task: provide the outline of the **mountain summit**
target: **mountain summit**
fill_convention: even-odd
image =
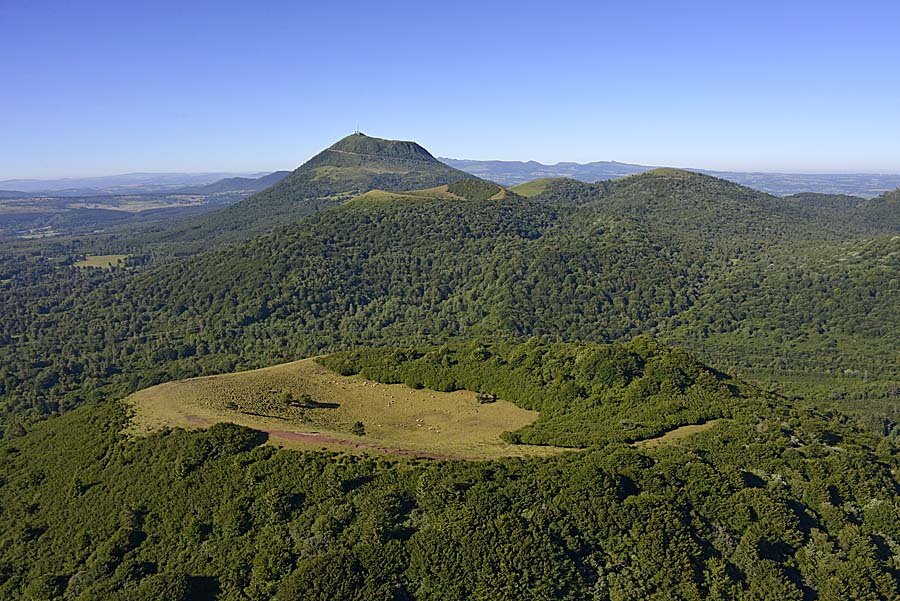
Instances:
[[[383,158],[421,161],[433,163],[441,163],[425,149],[417,143],[412,141],[406,141],[390,140],[368,136],[362,133],[357,132],[338,141],[320,154],[332,153],[347,154],[367,158]]]
[[[297,220],[320,210],[340,204],[360,194],[376,189],[392,192],[400,192],[432,188],[471,178],[469,174],[442,163],[416,142],[383,139],[356,132],[338,141],[309,160],[272,186],[228,208],[203,217],[200,224],[194,224],[171,236],[183,242],[201,242],[208,248],[210,240],[237,241]]]

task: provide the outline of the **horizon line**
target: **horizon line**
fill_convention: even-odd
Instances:
[[[586,166],[605,163],[650,169],[661,168],[673,168],[682,170],[715,173],[823,176],[879,176],[900,176],[900,171],[867,170],[845,171],[812,170],[716,169],[701,167],[689,167],[673,165],[654,165],[613,160],[600,160],[583,162],[571,161],[544,162],[531,159],[479,159],[436,156],[436,160],[509,163],[534,163],[548,167],[555,167],[561,165],[571,165]],[[281,171],[293,171],[304,163],[289,168],[246,170],[214,170],[180,171],[165,170],[157,171],[132,171],[97,174],[45,176],[38,177],[16,176],[0,179],[0,185],[12,182],[33,182],[106,178],[132,176],[166,176],[181,175],[188,176],[211,175],[227,177],[243,177],[261,174],[266,175]]]

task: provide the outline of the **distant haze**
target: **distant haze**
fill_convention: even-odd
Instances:
[[[783,196],[804,192],[852,195],[871,198],[890,190],[900,187],[900,174],[820,174],[717,171],[695,168],[689,170],[711,175],[772,194]],[[533,161],[487,161],[441,158],[441,160],[454,167],[506,186],[514,185],[540,178],[565,177],[587,182],[619,178],[648,171],[658,166],[652,166],[603,161],[583,164],[571,162],[564,162],[548,165]]]
[[[57,192],[69,190],[126,193],[131,189],[143,192],[188,186],[208,184],[228,177],[260,177],[271,172],[267,171],[259,173],[235,173],[221,172],[199,173],[136,173],[78,178],[32,179],[13,179],[0,181],[0,190],[15,190],[25,192]]]
[[[223,179],[237,177],[259,178],[273,172],[261,172],[155,173],[136,173],[83,178],[21,179],[0,181],[0,192],[11,191],[66,196],[92,194],[139,194],[153,192],[172,192],[213,183]],[[900,174],[839,173],[835,174],[779,173],[720,171],[701,168],[690,168],[690,170],[715,176],[772,194],[783,196],[804,192],[852,195],[869,198],[900,187]],[[565,177],[587,182],[615,179],[648,171],[659,166],[603,161],[586,163],[564,162],[545,164],[535,161],[510,161],[439,158],[446,164],[476,176],[507,186],[512,186],[539,178]]]

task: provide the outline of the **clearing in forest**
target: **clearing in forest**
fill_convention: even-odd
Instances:
[[[272,442],[289,448],[370,451],[435,458],[480,459],[515,456],[547,456],[567,450],[555,447],[509,444],[500,438],[501,432],[517,430],[537,420],[538,412],[523,409],[504,399],[482,404],[471,391],[439,392],[426,389],[414,389],[401,384],[381,384],[356,376],[339,376],[309,358],[299,361],[251,371],[170,382],[139,391],[125,400],[135,410],[129,433],[143,436],[168,427],[201,428],[217,422],[230,422],[268,432]]]
[[[711,428],[721,421],[721,419],[714,419],[701,424],[685,425],[666,432],[662,435],[637,441],[631,444],[636,447],[650,448],[674,442],[690,436],[707,430]]]
[[[112,255],[87,255],[85,259],[74,263],[74,267],[85,268],[98,268],[109,269],[120,264],[124,265],[125,260],[130,255],[118,254],[114,254]]]
[[[523,183],[509,188],[513,192],[521,196],[528,198],[539,195],[548,189],[552,185],[555,183],[565,181],[565,178],[540,178]]]

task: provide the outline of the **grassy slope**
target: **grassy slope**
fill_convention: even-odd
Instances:
[[[510,187],[509,189],[519,195],[528,198],[538,195],[545,191],[553,184],[565,181],[564,178],[541,178]]]
[[[348,201],[358,205],[367,203],[372,204],[408,201],[441,200],[453,200],[479,202],[490,201],[513,200],[521,197],[512,191],[492,183],[474,179],[457,180],[449,184],[420,190],[414,190],[399,192],[391,192],[383,190],[370,190]]]
[[[533,422],[539,415],[502,400],[481,405],[472,392],[460,391],[451,393],[412,389],[402,385],[384,385],[356,377],[338,376],[309,359],[297,362],[247,372],[177,381],[142,390],[126,400],[136,411],[130,431],[143,435],[168,427],[195,428],[217,422],[226,421],[266,431],[282,445],[292,448],[329,448],[337,450],[355,447],[417,454],[470,458],[545,455],[555,452],[552,448],[508,444],[499,435],[508,430],[516,430]],[[365,435],[359,436],[350,432],[357,421],[364,423]],[[289,436],[285,432],[306,434],[314,432],[321,436]],[[310,401],[308,407],[299,401],[305,394]]]
[[[130,432],[144,434],[175,426],[190,428],[226,420],[265,431],[294,447],[285,432],[307,434],[314,431],[329,439],[351,441],[379,449],[473,458],[551,454],[558,449],[504,444],[500,439],[544,445],[583,446],[660,437],[678,437],[697,425],[738,414],[757,390],[723,379],[684,354],[642,338],[628,345],[594,346],[554,345],[494,345],[475,342],[429,349],[364,349],[321,358],[317,361],[343,374],[366,373],[380,382],[330,372],[311,359],[253,371],[170,382],[135,393],[126,401],[137,410]],[[466,388],[510,398],[519,408],[504,399],[481,405]],[[367,427],[365,436],[351,436],[352,425],[359,420]],[[304,448],[317,445],[315,439],[292,437]]]
[[[441,390],[470,389],[507,398],[523,407],[541,411],[538,421],[504,436],[507,440],[535,444],[582,447],[623,441],[630,442],[660,435],[675,428],[740,414],[762,393],[713,372],[683,352],[668,348],[649,339],[639,338],[628,344],[606,345],[544,345],[534,340],[517,345],[468,342],[427,349],[361,349],[323,357],[320,362],[340,373],[359,373],[383,383],[399,383]]]
[[[124,263],[125,259],[130,255],[87,255],[84,260],[78,261],[74,263],[74,267],[85,268],[101,268],[108,269],[120,263]]]

